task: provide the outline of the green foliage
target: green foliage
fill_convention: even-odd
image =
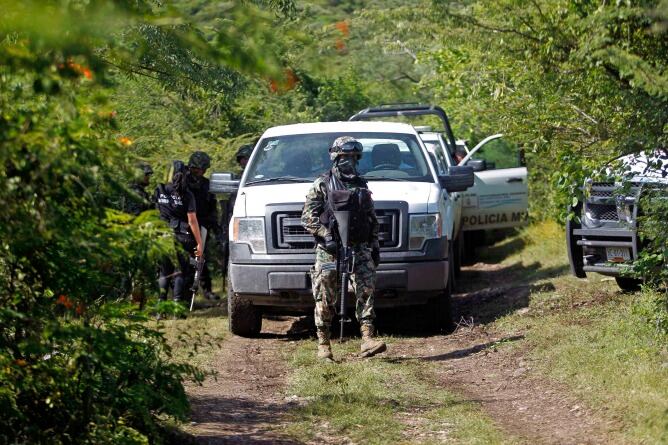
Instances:
[[[665,188],[646,191],[641,198],[639,204],[643,212],[638,221],[638,230],[643,248],[638,259],[633,264],[633,274],[644,279],[648,286],[656,289],[656,293],[653,299],[643,307],[643,313],[650,323],[656,327],[657,332],[668,338],[668,222],[665,217],[668,213],[668,199]]]
[[[462,2],[436,1],[436,9],[442,12],[444,46],[421,57],[437,71],[422,78],[423,87],[431,89],[453,114],[453,120],[485,133],[502,132],[526,148],[534,202],[540,202],[531,210],[534,217],[557,216],[562,219],[583,178],[602,163],[621,154],[665,146],[668,115],[668,93],[665,75],[668,64],[668,46],[665,32],[653,27],[661,20],[654,1],[615,2],[582,2],[574,0],[518,2],[506,0],[497,2],[478,1]]]
[[[668,213],[668,194],[665,188],[654,188],[646,191],[640,198],[639,207],[642,211],[638,223],[640,237],[643,248],[639,260],[634,262],[633,273],[645,279],[646,283],[654,287],[661,289],[668,295],[668,221],[666,217]],[[663,311],[664,318],[668,318],[668,300],[664,299]],[[664,328],[668,334],[668,321],[664,320]]]
[[[0,0],[0,141],[0,251],[0,411],[0,443],[161,443],[164,420],[184,420],[190,409],[183,385],[184,380],[202,381],[203,374],[190,364],[175,359],[161,332],[150,327],[134,307],[123,301],[131,293],[150,294],[157,258],[174,253],[172,236],[153,210],[134,217],[113,209],[134,177],[135,154],[126,148],[130,139],[118,139],[119,120],[111,94],[123,74],[161,71],[156,82],[166,90],[190,99],[203,88],[231,89],[242,72],[257,72],[270,76],[276,68],[252,39],[270,34],[263,24],[268,15],[252,5],[233,4],[224,9],[226,22],[205,32],[190,24],[187,16],[154,2],[53,0],[17,2]],[[288,2],[268,2],[285,6]]]
[[[119,436],[124,437],[127,443],[141,443],[149,437],[159,437],[159,418],[165,414],[184,421],[189,411],[189,405],[181,381],[186,375],[200,382],[204,376],[191,365],[171,363],[171,352],[162,335],[139,322],[122,322],[112,319],[103,320],[85,316],[83,320],[73,317],[74,312],[64,306],[65,313],[60,319],[45,323],[40,331],[14,345],[13,355],[0,355],[0,378],[4,388],[0,400],[4,415],[0,425],[0,436],[3,442],[58,443],[114,443]],[[19,314],[3,310],[3,322],[18,323]]]
[[[82,79],[56,73],[57,69],[46,75],[27,68],[3,69],[0,75],[0,101],[3,112],[0,121],[0,161],[5,167],[0,174],[2,212],[0,234],[3,255],[0,264],[0,380],[4,384],[0,401],[3,413],[0,428],[0,442],[61,443],[113,443],[122,436],[126,443],[141,443],[140,438],[157,437],[157,419],[162,413],[183,419],[189,407],[181,383],[184,378],[200,378],[196,370],[186,365],[169,364],[169,352],[160,336],[140,324],[113,319],[95,320],[100,301],[125,295],[130,283],[149,280],[148,268],[155,257],[169,251],[169,247],[148,238],[164,231],[162,225],[143,215],[135,219],[104,208],[106,200],[122,189],[114,173],[126,168],[126,157],[110,137],[111,131],[104,109],[104,98]],[[18,47],[5,44],[0,50],[4,55]],[[52,85],[50,94],[43,94],[43,84]]]

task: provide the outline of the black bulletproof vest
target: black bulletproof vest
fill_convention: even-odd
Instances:
[[[180,219],[175,216],[176,204],[173,199],[171,190],[167,190],[164,184],[160,183],[156,188],[155,199],[161,219],[168,223],[171,228],[177,233],[188,234],[189,232],[189,227],[188,222]]]
[[[320,219],[321,223],[327,227],[333,233],[339,234],[336,230],[336,221],[334,217],[333,211],[351,211],[351,217],[349,229],[349,236],[350,242],[354,245],[371,241],[371,226],[369,215],[373,208],[373,204],[370,191],[366,187],[366,183],[361,177],[355,187],[351,189],[346,188],[340,181],[332,175],[330,171],[323,176],[325,180],[326,188],[326,200],[325,211],[321,214]]]

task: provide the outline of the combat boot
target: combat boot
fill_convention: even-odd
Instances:
[[[386,351],[386,345],[384,342],[374,339],[375,334],[373,325],[367,324],[363,324],[361,327],[362,342],[361,347],[361,351],[360,356],[365,357],[369,357],[382,352]]]
[[[204,295],[207,300],[210,300],[215,301],[220,300],[220,296],[210,290],[204,292]]]
[[[317,357],[322,360],[333,361],[333,355],[331,351],[330,338],[330,333],[328,329],[327,331],[318,329],[317,331],[318,343],[318,348]]]

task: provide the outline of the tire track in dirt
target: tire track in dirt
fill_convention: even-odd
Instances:
[[[532,365],[521,353],[499,350],[494,347],[497,343],[520,340],[519,336],[503,338],[489,336],[482,329],[474,328],[449,335],[407,339],[391,344],[391,360],[407,360],[414,359],[437,363],[433,384],[448,389],[470,401],[477,402],[503,431],[525,443],[558,444],[590,444],[611,443],[606,433],[610,426],[596,418],[596,414],[575,398],[563,386],[544,378],[537,377],[531,374]]]
[[[516,272],[520,272],[516,265],[508,266],[479,263],[465,270],[460,288],[469,291],[453,296],[453,309],[457,317],[471,322],[464,323],[452,334],[400,340],[390,345],[391,360],[419,360],[435,363],[434,384],[453,391],[468,400],[478,403],[503,431],[525,443],[558,444],[592,444],[613,443],[609,433],[621,428],[601,419],[596,412],[572,395],[570,390],[563,385],[531,372],[534,367],[523,348],[497,348],[502,343],[522,341],[524,333],[502,336],[491,331],[484,325],[503,315],[517,310],[526,312],[530,293],[535,290],[553,290],[554,286],[549,282],[540,285],[524,284]],[[518,283],[512,287],[494,286],[494,283]],[[558,275],[560,271],[555,269],[542,278],[548,278]]]
[[[299,443],[281,435],[280,429],[287,421],[286,414],[293,406],[290,401],[286,401],[283,394],[287,375],[287,367],[281,352],[286,346],[286,334],[293,322],[265,320],[262,337],[253,339],[242,338],[231,334],[222,344],[222,349],[215,355],[210,367],[218,372],[217,379],[209,378],[200,386],[191,386],[187,390],[192,406],[191,426],[186,431],[194,437],[194,443],[211,445],[228,444],[277,444],[290,445]]]

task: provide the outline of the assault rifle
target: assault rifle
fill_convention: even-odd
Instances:
[[[337,270],[340,274],[340,310],[339,314],[340,320],[340,342],[343,342],[344,324],[352,320],[346,316],[346,299],[350,277],[354,269],[354,256],[349,240],[349,233],[350,211],[338,211],[334,210],[333,212],[337,225],[339,237],[337,261]]]
[[[190,306],[190,312],[192,312],[196,295],[199,288],[203,269],[205,267],[204,250],[206,243],[207,234],[207,230],[204,226],[200,226],[200,234],[202,241],[202,256],[195,256],[195,273],[192,287],[191,288],[192,294]]]

